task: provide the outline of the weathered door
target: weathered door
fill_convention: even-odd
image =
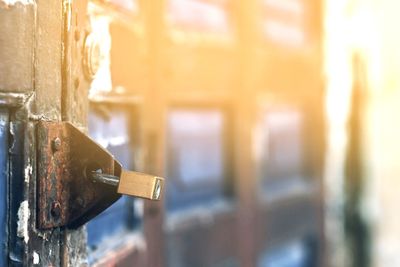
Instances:
[[[0,170],[2,174],[0,181],[0,193],[1,197],[0,204],[0,224],[5,226],[7,223],[7,195],[8,173],[7,169],[8,155],[8,147],[9,125],[9,115],[7,109],[2,109],[0,113],[0,141],[0,145],[1,149],[0,156]],[[0,241],[2,254],[1,252],[0,257],[0,266],[4,266],[6,264],[7,256],[6,250],[7,248],[7,227],[2,227],[0,234]]]
[[[0,0],[0,171],[0,222],[5,226],[0,229],[0,242],[4,248],[0,258],[0,266],[80,266],[91,265],[171,267],[200,266],[277,266],[314,266],[323,253],[315,247],[322,244],[322,194],[320,182],[323,152],[321,69],[321,8],[318,1],[166,0],[162,1],[128,0],[92,1],[74,0]],[[167,196],[164,203],[153,203],[136,199],[122,198],[111,207],[84,226],[73,230],[57,226],[44,231],[38,228],[38,177],[38,159],[42,157],[37,133],[39,121],[70,122],[111,152],[126,168],[168,176]],[[276,26],[287,30],[277,35]]]
[[[0,194],[0,242],[1,246],[0,266],[78,266],[97,265],[158,266],[161,260],[158,245],[160,238],[159,204],[152,204],[145,201],[124,197],[86,225],[72,230],[67,227],[51,227],[45,230],[39,228],[38,210],[42,208],[38,196],[39,187],[38,180],[38,159],[42,158],[38,133],[39,121],[58,122],[67,121],[94,139],[113,154],[125,168],[140,171],[155,170],[150,164],[154,151],[146,148],[146,105],[133,96],[123,92],[116,93],[112,90],[109,51],[110,31],[118,32],[124,24],[110,18],[126,16],[140,23],[144,23],[135,12],[135,1],[117,1],[106,4],[102,2],[90,3],[84,0],[70,1],[66,0],[52,1],[1,1],[0,3]],[[58,216],[58,210],[51,209],[51,216]],[[140,53],[132,53],[135,60],[139,61]],[[142,36],[139,43],[147,43],[147,39]]]

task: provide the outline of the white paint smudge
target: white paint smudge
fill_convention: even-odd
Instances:
[[[30,176],[32,175],[32,167],[33,166],[29,165],[25,168],[24,173],[24,179],[25,183],[29,183]]]
[[[38,253],[34,251],[33,254],[33,263],[34,265],[38,265],[40,262],[40,257]]]
[[[24,239],[25,244],[26,243],[29,241],[28,228],[28,222],[30,215],[29,205],[27,200],[26,200],[22,202],[18,210],[18,214],[17,231],[17,236]]]

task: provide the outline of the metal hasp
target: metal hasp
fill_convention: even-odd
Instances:
[[[38,161],[38,228],[43,229],[58,227],[76,228],[82,225],[103,211],[121,197],[113,185],[93,182],[92,172],[100,170],[104,173],[120,177],[121,173],[121,165],[108,152],[71,124],[67,122],[46,122],[42,121],[37,124]]]

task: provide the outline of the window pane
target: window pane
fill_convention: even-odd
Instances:
[[[214,2],[198,0],[169,0],[168,11],[168,19],[172,26],[182,29],[187,30],[218,33],[225,33],[229,32],[229,21],[227,1],[216,1]]]
[[[167,206],[170,208],[175,208],[201,202],[223,196],[225,177],[225,157],[224,144],[225,118],[222,112],[218,110],[172,110],[168,116],[167,127],[168,131],[167,160],[168,164],[167,169],[169,181],[167,184]]]
[[[270,189],[277,189],[280,187],[284,187],[295,180],[299,180],[303,175],[303,123],[302,114],[295,110],[285,109],[279,110],[271,110],[265,113],[261,123],[262,137],[260,141],[261,152],[261,176],[265,185]]]
[[[311,249],[305,241],[301,240],[295,240],[293,241],[273,249],[267,250],[261,256],[258,262],[258,267],[305,267],[314,266],[311,259],[312,253]]]
[[[108,2],[109,2],[128,11],[135,12],[133,11],[137,11],[138,7],[138,4],[136,0],[108,0]]]
[[[308,27],[306,2],[302,0],[263,0],[262,3],[264,16],[263,29],[265,36],[268,40],[281,46],[286,46],[286,48],[292,47],[293,48],[298,48],[306,44],[308,36]]]

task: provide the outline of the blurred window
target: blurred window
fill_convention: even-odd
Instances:
[[[303,119],[302,114],[298,111],[294,109],[284,108],[280,109],[272,109],[265,112],[261,120],[260,127],[260,137],[257,144],[260,151],[260,175],[264,186],[267,190],[276,191],[283,190],[292,185],[297,181],[303,180],[304,166],[303,167],[304,154]]]
[[[91,105],[88,124],[89,130],[89,135],[97,142],[111,153],[122,165],[125,169],[135,169],[133,165],[134,157],[134,145],[132,141],[132,132],[134,132],[135,122],[136,117],[133,110],[120,105],[103,104],[97,103]],[[91,252],[95,252],[105,239],[124,232],[134,230],[139,224],[141,220],[140,216],[140,211],[134,208],[140,200],[123,196],[105,211],[88,223],[88,245]]]
[[[306,3],[302,0],[262,0],[263,14],[264,17],[263,22],[263,32],[267,39],[275,43],[289,47],[300,47],[305,45],[308,37],[306,15]]]
[[[106,0],[106,2],[108,2],[118,7],[130,12],[136,12],[138,9],[138,4],[137,0]]]
[[[215,1],[193,0],[168,0],[168,16],[167,18],[173,27],[183,30],[196,31],[211,33],[226,33],[230,31],[230,27],[228,1]]]
[[[226,160],[225,141],[224,137],[226,129],[226,118],[223,112],[217,109],[175,109],[168,112],[167,129],[167,175],[168,179],[167,188],[167,205],[168,209],[175,209],[218,199],[224,196],[226,189]]]
[[[267,250],[263,253],[259,259],[257,267],[307,267],[314,266],[311,261],[312,261],[312,248],[308,244],[308,243],[302,240],[294,240],[296,241],[289,242],[276,248],[271,249]]]

